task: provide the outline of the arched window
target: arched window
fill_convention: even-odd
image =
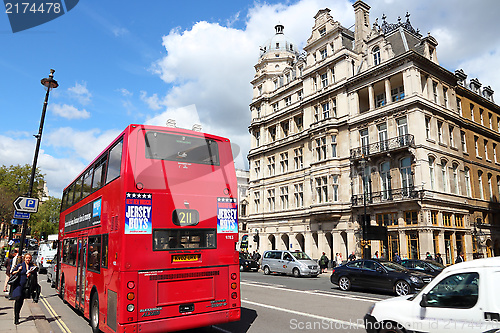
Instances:
[[[446,166],[446,162],[447,161],[443,160],[441,162],[442,184],[442,188],[443,192],[448,192],[447,173]]]
[[[391,183],[390,168],[390,164],[389,162],[385,162],[380,165],[380,176],[381,180],[382,198],[384,199],[391,199]]]
[[[411,171],[411,161],[410,157],[407,157],[400,160],[400,171],[402,188],[402,192],[404,196],[409,196],[413,186],[413,181]]]
[[[452,181],[453,187],[453,191],[455,194],[459,194],[459,190],[458,175],[458,164],[454,163],[453,166],[453,177]]]
[[[467,167],[464,168],[465,183],[466,189],[466,193],[467,197],[471,197],[471,186],[470,173],[470,169]]]
[[[375,66],[381,63],[380,49],[379,46],[375,46],[372,50],[373,55],[374,63]]]
[[[483,173],[480,169],[478,172],[478,181],[479,191],[480,199],[484,199],[483,182],[482,177]]]
[[[429,169],[429,177],[431,191],[435,189],[435,175],[434,166],[435,158],[431,156],[428,157]]]

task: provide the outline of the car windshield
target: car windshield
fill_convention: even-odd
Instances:
[[[406,271],[407,269],[403,266],[399,264],[392,262],[389,261],[385,262],[380,262],[380,264],[384,266],[388,271]]]
[[[432,261],[426,261],[426,262],[429,266],[435,270],[441,270],[445,268],[445,266],[439,263]]]
[[[295,252],[292,252],[293,257],[298,260],[311,260],[309,256],[303,252],[299,251]]]

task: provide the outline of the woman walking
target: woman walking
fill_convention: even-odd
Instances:
[[[19,323],[20,312],[23,305],[26,294],[24,289],[28,280],[32,274],[36,274],[36,266],[32,262],[32,257],[29,253],[24,256],[24,261],[20,264],[15,267],[12,274],[20,274],[20,278],[17,283],[13,286],[14,289],[11,296],[15,299],[14,310],[14,322],[17,326]],[[27,294],[28,295],[32,294],[29,291]]]
[[[8,284],[7,283],[11,275],[10,270],[11,272],[11,268],[13,256],[12,254],[9,254],[8,258],[7,258],[5,263],[6,271],[6,277],[4,285],[3,291],[6,292],[8,291],[7,286],[8,288]]]

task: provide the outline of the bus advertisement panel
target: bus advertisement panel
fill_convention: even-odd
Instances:
[[[61,260],[58,271],[58,289],[62,298],[88,318],[94,331],[115,332],[160,332],[180,330],[239,320],[241,311],[239,275],[239,260],[236,244],[238,240],[238,214],[237,185],[230,140],[221,137],[183,129],[141,125],[130,125],[64,190],[61,208],[59,235]]]

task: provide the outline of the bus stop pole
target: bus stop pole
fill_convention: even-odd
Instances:
[[[32,197],[34,182],[35,175],[38,157],[41,141],[44,123],[48,102],[49,94],[52,89],[58,87],[57,81],[53,79],[54,69],[50,70],[49,78],[43,78],[40,83],[46,87],[46,93],[42,111],[38,134],[34,136],[38,139],[37,140],[33,162],[29,186],[28,197]],[[28,219],[23,219],[22,230],[20,244],[19,254],[22,255],[28,226]]]

